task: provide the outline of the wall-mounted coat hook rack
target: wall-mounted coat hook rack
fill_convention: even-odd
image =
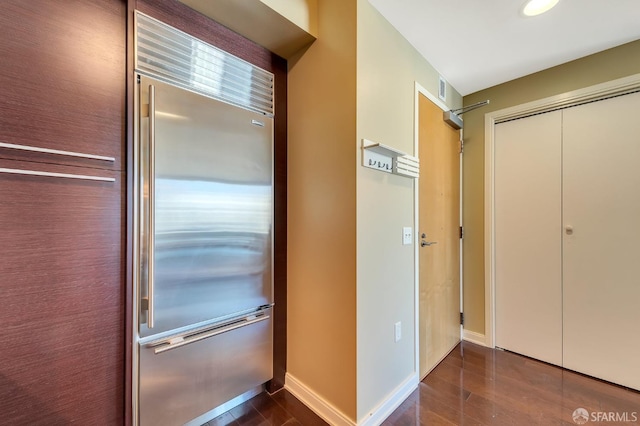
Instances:
[[[372,142],[366,139],[362,139],[363,155],[363,166],[377,170],[406,177],[415,178],[419,177],[419,162],[418,158],[409,155],[394,148],[381,144]]]

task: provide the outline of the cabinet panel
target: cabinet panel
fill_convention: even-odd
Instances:
[[[640,390],[640,335],[638,329],[640,325],[640,244],[640,191],[640,122],[637,118],[640,107],[640,93],[636,93],[564,110],[563,184],[564,226],[572,229],[565,231],[563,239],[564,271],[564,367]]]
[[[562,241],[560,225],[562,212],[561,208],[562,126],[562,112],[558,111],[499,124],[495,128],[495,184],[496,346],[562,366]]]
[[[82,159],[48,154],[28,153],[0,147],[0,158],[76,165],[121,170],[124,146],[125,72],[125,5],[123,1],[90,2],[81,0],[51,1],[37,1],[3,0],[0,16],[0,56],[3,62],[0,77],[0,142],[113,157],[115,162]]]
[[[124,336],[123,287],[124,265],[123,249],[125,217],[124,209],[125,177],[120,172],[5,160],[0,160],[0,168],[20,169],[114,178],[114,183],[50,177],[28,176],[0,173],[0,307],[0,338],[3,342],[0,354],[0,409],[3,423],[39,425],[85,424],[118,425],[123,423],[123,380]]]

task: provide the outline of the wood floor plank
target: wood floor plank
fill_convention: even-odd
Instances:
[[[260,394],[203,425],[204,426],[293,426],[299,425],[308,426],[327,426],[327,423],[324,421],[287,391],[283,389],[272,395],[265,393]]]
[[[284,425],[290,420],[295,420],[294,416],[282,407],[269,395],[265,393],[262,393],[251,399],[250,403],[256,411],[257,411],[268,421],[270,425]]]
[[[303,425],[308,426],[325,426],[328,424],[306,406],[285,389],[283,389],[271,395],[271,398]]]

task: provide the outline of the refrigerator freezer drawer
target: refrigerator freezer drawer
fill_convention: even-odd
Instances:
[[[175,338],[164,344],[141,344],[140,349],[139,417],[141,426],[170,426],[181,425],[211,410],[241,394],[272,379],[272,320],[270,316],[271,310],[267,310],[264,317],[252,317],[240,322],[230,324],[224,328],[204,331],[197,335]]]

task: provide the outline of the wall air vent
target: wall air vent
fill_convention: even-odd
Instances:
[[[439,76],[438,96],[441,100],[446,101],[446,94],[447,84],[445,79],[441,76]]]
[[[222,50],[139,12],[136,12],[135,68],[138,72],[216,99],[270,116],[274,116],[274,75]]]

